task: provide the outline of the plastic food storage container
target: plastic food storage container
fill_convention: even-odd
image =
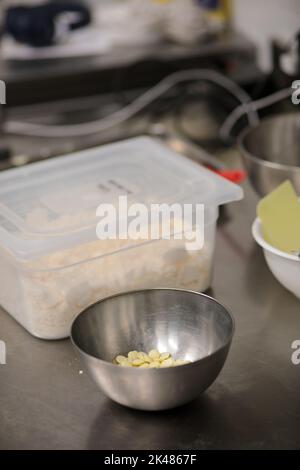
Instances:
[[[242,198],[242,189],[201,166],[175,153],[154,139],[141,137],[56,158],[0,173],[0,304],[34,336],[46,339],[67,338],[73,318],[89,304],[116,292],[151,287],[177,287],[204,291],[209,288],[211,281],[216,223],[219,205]],[[96,211],[99,204],[112,204],[118,209],[119,196],[127,196],[128,204],[141,203],[150,208],[150,204],[200,203],[205,205],[204,228],[204,244],[202,249],[188,251],[184,232],[181,238],[143,240],[121,239],[99,239],[95,233],[99,218]]]

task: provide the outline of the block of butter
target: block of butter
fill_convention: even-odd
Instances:
[[[261,222],[263,235],[266,241],[274,247],[280,250],[291,254],[300,252],[300,201],[290,181],[286,181],[259,202],[257,209],[257,214]]]

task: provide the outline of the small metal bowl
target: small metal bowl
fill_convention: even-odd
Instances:
[[[227,357],[234,331],[234,320],[225,307],[212,298],[196,292],[174,289],[162,289],[158,288],[131,292],[116,295],[102,300],[86,309],[74,320],[71,330],[71,339],[83,362],[98,386],[109,398],[121,404],[132,408],[144,410],[160,410],[172,408],[186,403],[195,398],[210,386],[221,370]],[[190,364],[162,369],[145,369],[121,367],[112,363],[117,354],[126,354],[131,350],[148,351],[155,348],[162,352],[169,352],[177,359],[186,359],[192,361]]]
[[[241,154],[252,185],[259,195],[264,196],[273,190],[283,182],[288,179],[292,182],[299,195],[300,193],[300,154],[299,150],[300,142],[300,113],[288,113],[279,115],[269,118],[263,119],[259,125],[253,128],[248,128],[241,133],[238,140],[239,149]]]

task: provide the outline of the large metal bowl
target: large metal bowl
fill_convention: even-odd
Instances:
[[[252,185],[261,196],[266,195],[287,179],[291,180],[298,194],[300,194],[300,113],[290,113],[279,115],[262,120],[260,124],[253,128],[247,128],[240,136],[238,140],[239,148]]]
[[[224,365],[230,346],[234,330],[234,320],[228,311],[217,301],[205,295],[190,291],[171,289],[150,289],[116,295],[105,299],[89,307],[76,318],[71,328],[71,339],[89,373],[104,393],[113,400],[129,407],[145,410],[160,410],[172,408],[183,404],[195,398],[212,384]],[[176,358],[187,359],[193,362],[185,365],[161,369],[124,368],[113,364],[112,360],[119,354],[126,354],[131,350],[148,351],[155,348],[162,352],[169,352]]]

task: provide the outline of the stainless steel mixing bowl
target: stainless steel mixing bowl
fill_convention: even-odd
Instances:
[[[297,112],[278,115],[267,119],[263,119],[259,125],[253,128],[247,128],[240,136],[238,140],[240,151],[251,182],[258,193],[262,196],[266,195],[287,179],[291,180],[297,192],[300,196],[300,113]]]
[[[87,369],[97,384],[105,394],[113,400],[128,407],[145,410],[160,410],[172,408],[183,404],[195,398],[212,384],[224,365],[230,346],[234,330],[234,320],[228,311],[217,301],[205,295],[190,291],[171,289],[151,289],[120,294],[104,299],[88,308],[77,317],[72,325],[71,336],[73,344],[78,351]],[[160,369],[125,368],[113,364],[112,360],[119,354],[127,355],[130,350],[148,351],[155,348],[162,352],[169,352],[176,358],[187,359],[193,362],[186,365]]]

